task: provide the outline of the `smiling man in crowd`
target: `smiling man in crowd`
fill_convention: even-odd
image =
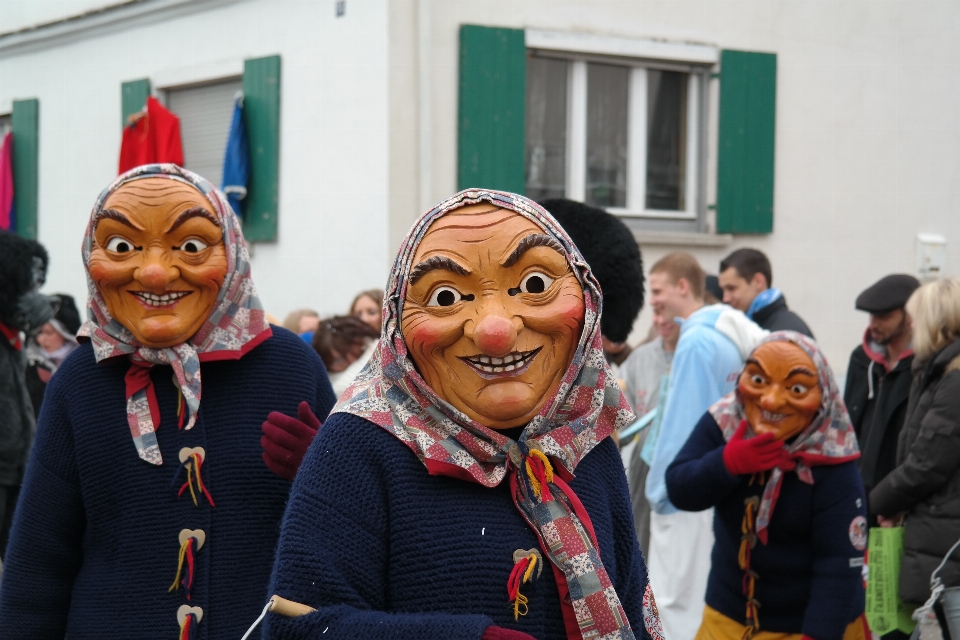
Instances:
[[[676,252],[661,258],[651,269],[649,277],[650,299],[655,314],[675,320],[680,326],[680,334],[673,360],[666,403],[646,483],[646,495],[651,507],[649,556],[651,581],[656,584],[659,609],[667,638],[694,638],[702,616],[713,537],[713,511],[680,512],[668,498],[665,477],[666,470],[686,442],[701,416],[711,405],[733,389],[746,356],[765,333],[740,312],[725,305],[704,305],[705,274],[695,258],[688,253]]]

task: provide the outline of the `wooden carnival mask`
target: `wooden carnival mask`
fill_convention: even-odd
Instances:
[[[129,330],[140,344],[152,348],[170,347],[187,341],[196,333],[211,314],[226,276],[227,262],[221,227],[211,204],[200,191],[183,182],[161,178],[145,178],[126,182],[107,198],[95,221],[94,243],[89,260],[89,273],[101,294],[112,317]]]
[[[554,394],[575,352],[584,322],[584,294],[559,245],[535,223],[512,211],[484,203],[458,209],[434,221],[422,239],[414,257],[400,325],[410,355],[422,377],[438,395],[477,422],[496,430],[526,424]]]
[[[751,354],[739,379],[738,387],[747,420],[757,434],[772,433],[781,441],[788,440],[810,425],[820,409],[822,396],[815,364],[801,347],[791,342],[777,341],[762,344]]]

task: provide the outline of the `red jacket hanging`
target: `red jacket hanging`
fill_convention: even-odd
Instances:
[[[146,114],[131,124],[124,127],[120,155],[119,170],[121,174],[130,169],[144,164],[157,163],[172,163],[182,166],[184,162],[179,118],[160,104],[154,97],[148,97],[146,105]]]

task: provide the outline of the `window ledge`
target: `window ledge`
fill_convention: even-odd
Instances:
[[[650,231],[641,231],[633,230],[634,237],[640,246],[685,246],[708,247],[724,247],[730,245],[733,241],[733,234],[720,234]]]

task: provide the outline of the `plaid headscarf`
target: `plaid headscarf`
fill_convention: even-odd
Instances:
[[[756,535],[766,544],[767,538],[767,528],[779,495],[784,471],[795,470],[801,481],[813,485],[812,466],[838,464],[857,459],[860,455],[857,438],[832,371],[824,355],[816,343],[805,335],[792,331],[779,331],[770,334],[758,344],[754,351],[761,345],[770,342],[790,342],[800,347],[811,359],[815,365],[821,390],[821,406],[813,421],[792,442],[785,444],[785,449],[795,466],[786,468],[774,467],[761,498],[756,523]],[[738,388],[715,403],[709,410],[728,442],[745,416]],[[753,434],[752,426],[748,426],[748,433]]]
[[[77,335],[91,339],[97,362],[125,355],[132,364],[126,375],[127,417],[134,444],[141,459],[155,465],[163,464],[155,432],[160,420],[159,409],[149,371],[154,365],[171,365],[185,405],[183,411],[189,414],[184,428],[189,429],[194,426],[201,397],[201,378],[200,365],[202,361],[237,359],[272,335],[268,322],[251,278],[249,256],[238,218],[233,213],[224,195],[206,180],[174,164],[150,164],[135,168],[121,175],[101,193],[93,207],[82,245],[83,262],[87,272],[88,299],[87,318]],[[180,181],[199,190],[210,203],[221,226],[227,261],[227,274],[210,316],[193,337],[177,346],[160,349],[145,347],[138,342],[130,331],[110,315],[103,297],[89,274],[89,259],[94,246],[94,223],[107,198],[125,183],[144,178],[161,178]]]
[[[509,476],[513,499],[531,528],[538,534],[542,549],[561,573],[557,579],[562,593],[568,588],[573,608],[565,616],[569,638],[635,638],[602,560],[589,517],[567,483],[581,459],[610,434],[635,419],[604,358],[600,334],[601,296],[599,286],[583,257],[556,221],[539,205],[519,195],[489,190],[465,190],[433,208],[416,222],[400,248],[386,288],[381,337],[378,350],[332,411],[356,415],[379,425],[397,437],[417,455],[432,475],[452,476],[492,488]],[[515,212],[537,224],[563,247],[566,259],[583,290],[585,309],[584,327],[574,355],[557,391],[524,428],[518,442],[473,420],[436,394],[416,370],[399,327],[415,251],[432,223],[451,211],[483,201]],[[543,454],[550,457],[557,471],[545,488],[533,486],[523,468]],[[653,634],[661,633],[649,585],[643,613]]]

